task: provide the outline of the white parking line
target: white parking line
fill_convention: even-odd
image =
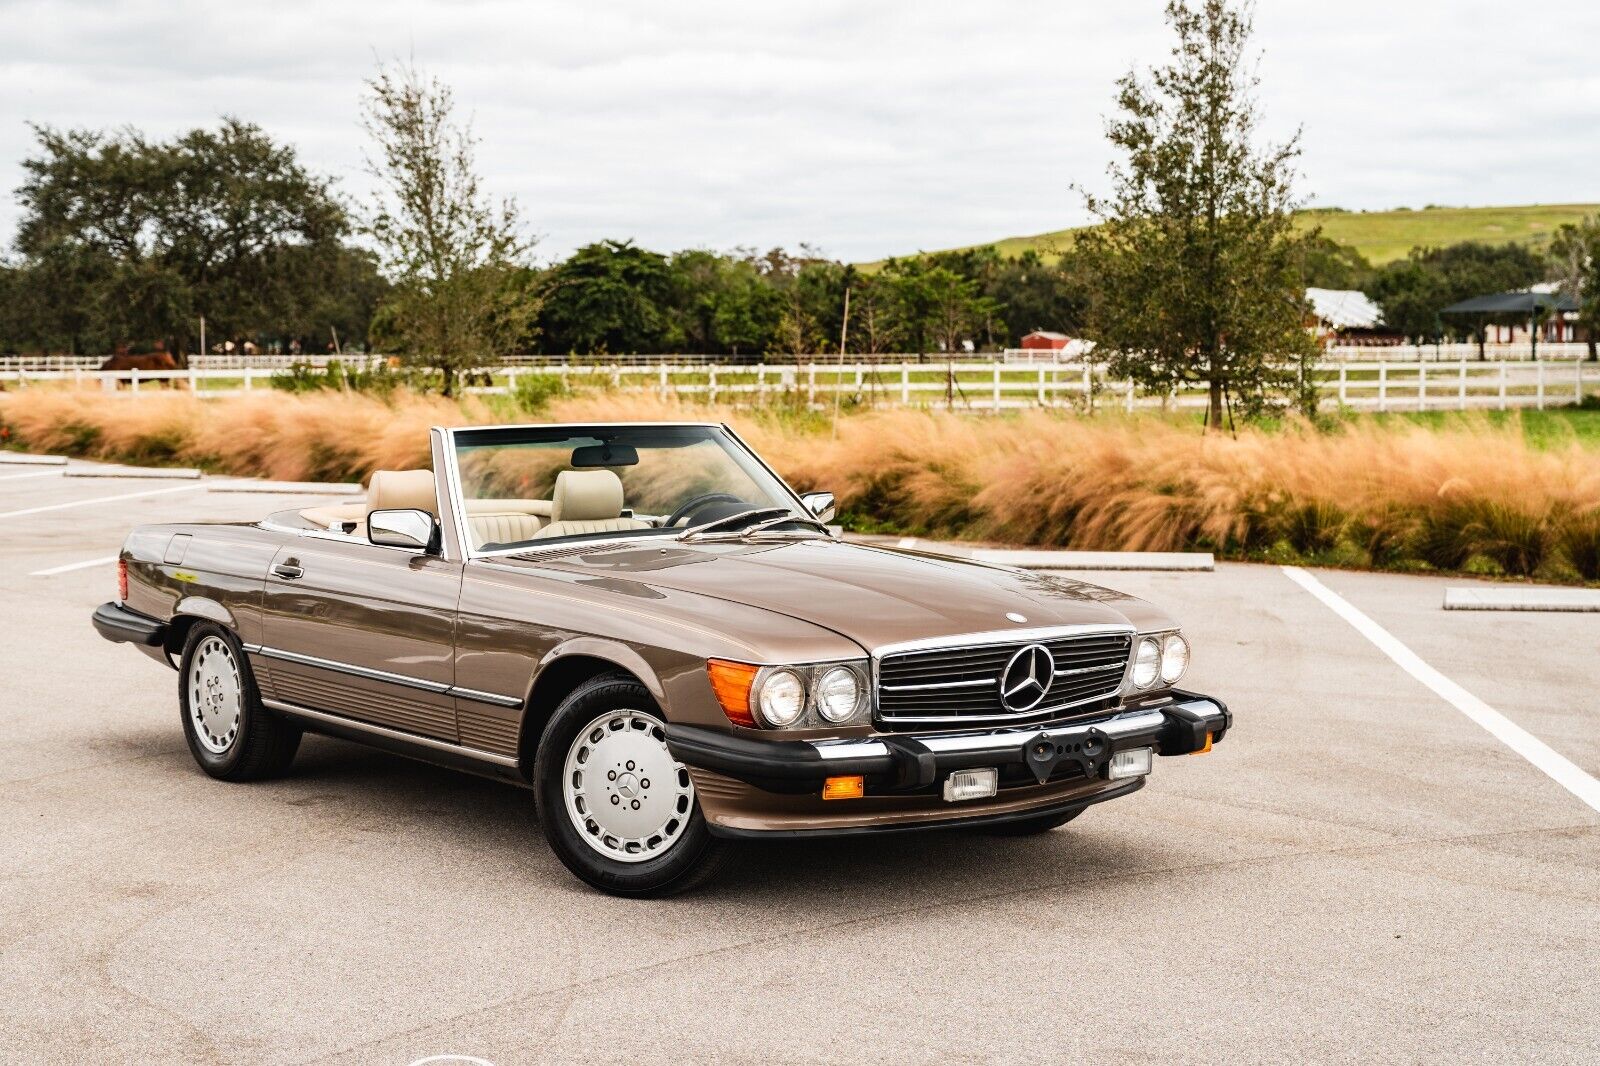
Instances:
[[[32,572],[28,576],[49,576],[92,567],[109,565],[115,563],[120,556],[114,555],[54,567]]]
[[[1328,588],[1309,572],[1299,567],[1283,565],[1282,570],[1288,577],[1322,602],[1352,626],[1404,670],[1593,809],[1600,813],[1600,782],[1582,769],[1428,664],[1395,637],[1364,613]]]
[[[142,491],[41,506],[5,512],[0,512],[0,519],[24,516],[34,514],[150,496],[196,490],[201,485],[185,485],[176,487]]]
[[[18,474],[9,474],[0,476],[0,481],[7,481],[31,478],[50,477],[58,477],[62,476],[62,470],[48,470],[44,471],[36,471]]]

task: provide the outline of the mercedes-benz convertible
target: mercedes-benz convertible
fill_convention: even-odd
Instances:
[[[177,668],[182,729],[198,766],[221,781],[253,781],[288,772],[304,731],[330,734],[531,787],[541,829],[563,864],[589,884],[619,895],[661,895],[684,890],[712,875],[738,840],[962,828],[1012,834],[1042,833],[1143,786],[1156,758],[1208,751],[1231,727],[1223,703],[1179,688],[1191,651],[1175,620],[1145,601],[1071,579],[843,540],[832,527],[833,496],[796,493],[725,425],[619,424],[432,429],[430,469],[373,472],[363,501],[274,513],[254,523],[149,525],[133,529],[120,554],[118,598],[93,612],[97,631]]]

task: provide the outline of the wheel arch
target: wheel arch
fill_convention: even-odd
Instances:
[[[644,687],[661,710],[666,703],[660,679],[641,655],[626,646],[609,641],[577,639],[553,648],[540,662],[525,702],[518,743],[518,765],[524,778],[530,777],[540,738],[549,719],[561,702],[580,686],[594,678],[610,674],[625,675]]]
[[[211,622],[222,627],[239,639],[238,626],[232,613],[218,601],[206,597],[190,596],[179,601],[169,622],[163,647],[170,665],[177,669],[176,657],[182,654],[190,631],[199,622]]]

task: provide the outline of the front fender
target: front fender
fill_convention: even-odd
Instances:
[[[622,642],[589,636],[568,639],[552,647],[539,661],[530,686],[529,699],[539,679],[550,665],[562,659],[579,656],[609,661],[635,675],[660,705],[665,706],[667,702],[665,688],[655,669],[633,648]]]

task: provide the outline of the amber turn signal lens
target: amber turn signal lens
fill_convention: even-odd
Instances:
[[[750,698],[752,686],[760,667],[754,665],[710,658],[707,663],[708,674],[713,692],[728,719],[736,725],[756,727],[757,723],[752,712]]]
[[[854,776],[839,776],[826,778],[822,790],[822,796],[824,800],[856,799],[864,797],[864,776],[856,775]]]
[[[1208,730],[1204,746],[1191,754],[1203,754],[1208,753],[1212,750],[1213,744],[1213,734]]]

